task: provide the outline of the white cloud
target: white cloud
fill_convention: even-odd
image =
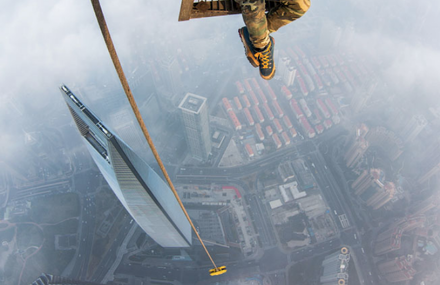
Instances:
[[[440,85],[437,78],[440,73],[440,41],[432,40],[436,33],[430,33],[440,24],[436,13],[440,8],[438,3],[430,3],[426,1],[420,1],[412,5],[397,5],[396,1],[380,3],[384,1],[367,1],[368,9],[363,10],[367,19],[360,19],[366,27],[362,26],[347,47],[358,54],[363,55],[365,60],[374,65],[379,66],[379,73],[390,87],[394,87],[398,96],[411,97],[412,102],[420,101],[421,104],[431,103],[440,104],[438,97]],[[433,23],[437,23],[434,28]]]

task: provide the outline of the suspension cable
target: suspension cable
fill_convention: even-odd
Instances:
[[[155,147],[143,120],[133,96],[127,80],[124,73],[117,54],[110,35],[99,0],[91,0],[92,5],[101,31],[108,50],[123,88],[132,108],[137,120],[159,166],[163,174],[173,193],[185,215],[200,242],[213,265],[216,271],[218,269],[215,263],[190,218],[176,191],[172,182],[163,164]]]

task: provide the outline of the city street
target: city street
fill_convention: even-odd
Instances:
[[[111,266],[116,259],[118,248],[120,246],[127,235],[131,228],[130,222],[133,218],[128,214],[126,214],[123,219],[121,225],[125,225],[120,231],[109,249],[102,258],[100,263],[98,267],[94,273],[91,279],[92,281],[96,281],[100,282],[104,277]]]

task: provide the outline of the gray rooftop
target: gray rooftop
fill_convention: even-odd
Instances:
[[[201,108],[205,103],[207,99],[204,97],[190,93],[189,94],[188,92],[182,101],[179,106],[179,108],[186,111],[195,113],[199,113]]]

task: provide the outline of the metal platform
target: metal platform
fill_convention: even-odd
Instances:
[[[196,0],[181,0],[181,7],[178,21],[185,21],[196,18],[203,18],[217,16],[223,16],[237,14],[241,14],[240,6],[233,0],[208,0],[204,1]],[[266,0],[266,11],[270,10],[270,9],[276,5],[277,1]]]

